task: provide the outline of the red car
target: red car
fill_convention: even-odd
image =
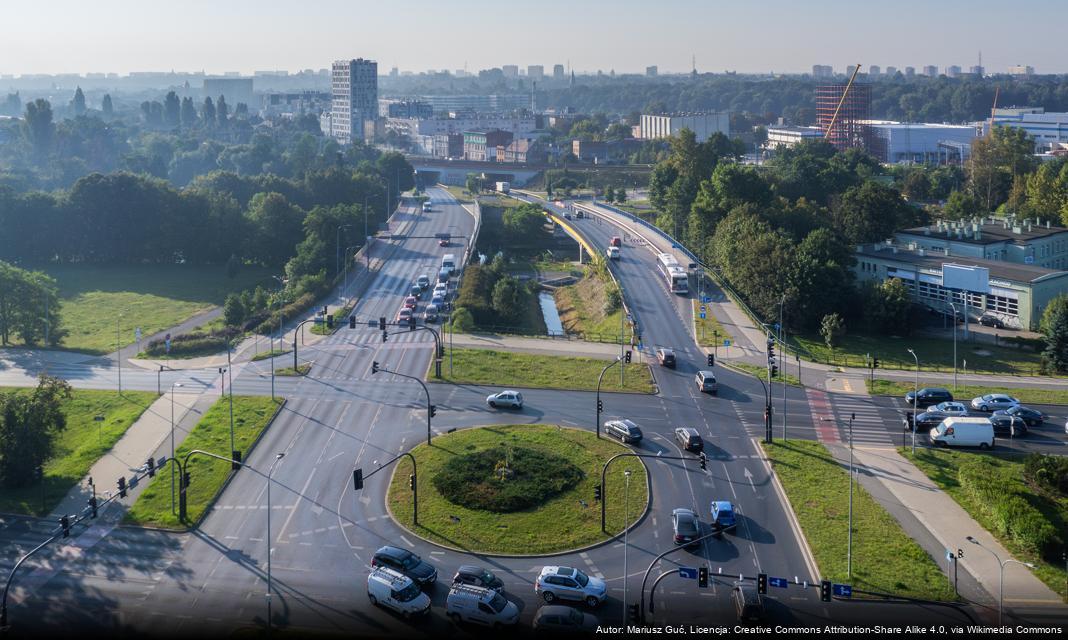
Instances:
[[[404,307],[410,310],[415,309],[418,303],[418,299],[414,296],[407,296],[404,301]]]
[[[397,315],[396,322],[400,323],[403,322],[408,322],[412,316],[413,312],[411,308],[405,307],[400,310]]]

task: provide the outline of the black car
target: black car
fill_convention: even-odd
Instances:
[[[665,367],[676,368],[676,356],[673,350],[669,348],[658,348],[656,351],[656,356],[660,365]]]
[[[703,451],[703,441],[696,428],[690,428],[681,427],[674,430],[676,439],[683,448],[694,453]]]
[[[1027,425],[1022,419],[1013,417],[1002,412],[997,412],[1002,415],[991,415],[990,420],[996,437],[1019,437],[1026,436],[1028,431]]]
[[[1005,323],[995,316],[989,315],[984,315],[979,318],[980,325],[1001,329],[1007,328],[1006,327]]]
[[[918,394],[918,403],[920,407],[935,405],[944,402],[953,401],[953,397],[950,391],[944,388],[920,388]],[[909,405],[914,405],[917,394],[911,391],[905,394],[905,402]]]
[[[437,572],[435,568],[410,551],[387,545],[380,548],[375,552],[371,563],[372,567],[383,566],[396,570],[422,586],[432,585],[437,579]]]
[[[1042,412],[1019,405],[1003,410],[998,410],[993,413],[994,416],[1002,415],[1015,416],[1018,421],[1022,421],[1027,427],[1032,427],[1041,426],[1045,420],[1045,416]]]
[[[476,586],[493,590],[499,593],[503,590],[503,584],[502,580],[489,571],[479,566],[473,565],[464,565],[459,567],[452,581],[453,585],[463,584]]]
[[[935,411],[921,412],[916,418],[912,412],[907,413],[904,422],[906,431],[910,430],[915,424],[920,431],[928,431],[942,423],[949,415]]]

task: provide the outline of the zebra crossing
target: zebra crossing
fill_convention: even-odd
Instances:
[[[849,442],[850,421],[852,417],[852,434],[854,447],[886,448],[895,446],[891,436],[891,430],[896,428],[897,423],[887,419],[869,396],[833,393],[829,396],[842,442]]]

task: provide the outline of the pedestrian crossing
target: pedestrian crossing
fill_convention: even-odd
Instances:
[[[853,444],[857,447],[894,447],[890,429],[896,427],[896,423],[888,424],[879,407],[873,404],[870,397],[847,394],[831,394],[831,400],[837,425],[840,431],[840,440],[848,443],[851,418]]]

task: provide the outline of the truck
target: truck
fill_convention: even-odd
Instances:
[[[510,191],[510,183],[508,182],[500,181],[496,183],[496,191],[507,195]]]

